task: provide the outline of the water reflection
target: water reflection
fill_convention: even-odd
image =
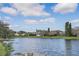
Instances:
[[[42,39],[38,38],[23,38],[19,39],[15,39],[13,42],[13,48],[16,50],[11,54],[14,55],[15,55],[19,53],[19,55],[23,54],[21,55],[25,54],[32,53],[36,56],[37,55],[46,55],[53,56],[60,55],[64,55],[65,51],[65,46],[64,42],[66,42],[62,39],[44,39],[40,38]]]
[[[65,55],[67,56],[71,56],[72,54],[72,45],[71,40],[67,40],[66,38],[65,43],[66,52]]]
[[[72,55],[75,56],[79,56],[79,40],[72,40]]]
[[[65,56],[63,55],[68,56],[73,56],[71,55],[78,56],[79,54],[79,40],[70,40],[64,39],[66,40],[62,39],[49,39],[35,38],[17,38],[16,40],[15,38],[13,42],[12,40],[12,46],[14,50],[15,51],[11,52],[12,57],[14,54],[14,56],[17,55],[21,56],[19,55],[24,56],[32,55],[37,56],[42,56],[40,55],[44,56],[42,55],[47,56]]]
[[[66,47],[65,52],[66,50],[65,55],[68,56],[79,56],[79,40],[75,40],[77,39],[73,40],[65,40],[65,49]]]

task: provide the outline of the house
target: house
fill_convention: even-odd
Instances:
[[[75,28],[72,30],[72,34],[75,36],[79,36],[79,28]]]
[[[47,30],[36,30],[36,36],[55,36],[60,35],[64,35],[63,31],[57,30],[52,31],[48,32]]]
[[[36,32],[28,32],[28,35],[31,36],[36,36]]]
[[[64,35],[64,32],[59,30],[53,30],[55,31],[50,31],[49,34],[51,36],[63,35]]]
[[[19,36],[19,34],[17,33],[15,33],[15,36]]]
[[[47,31],[43,30],[36,30],[36,36],[44,36]]]

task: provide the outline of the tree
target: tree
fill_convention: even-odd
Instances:
[[[48,32],[50,32],[50,28],[48,28]]]
[[[72,26],[70,22],[69,27],[69,36],[72,36]]]
[[[68,36],[68,28],[69,22],[66,22],[65,25],[65,35]]]
[[[67,36],[71,36],[72,34],[72,28],[71,23],[67,22],[65,24],[65,35]]]
[[[13,36],[13,30],[9,29],[9,24],[5,23],[4,22],[0,20],[0,37],[3,38],[7,38]],[[11,34],[12,34],[12,35],[11,36]]]

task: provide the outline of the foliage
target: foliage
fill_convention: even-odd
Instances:
[[[50,28],[48,28],[48,32],[50,32]]]
[[[5,48],[1,42],[0,44],[0,56],[4,56],[6,53]]]
[[[4,45],[6,53],[6,54],[4,55],[9,56],[13,50],[12,45],[11,43],[6,44],[5,42]]]
[[[67,22],[65,24],[65,35],[68,36],[72,36],[72,27],[71,23]]]
[[[72,26],[70,22],[69,27],[69,36],[72,36]]]
[[[9,24],[5,23],[4,22],[0,20],[0,37],[2,38],[6,38],[14,36],[14,30],[13,32],[10,28],[9,30]]]

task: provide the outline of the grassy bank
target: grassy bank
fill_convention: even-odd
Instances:
[[[20,38],[46,38],[57,39],[79,39],[79,37],[72,37],[60,36],[17,36]]]
[[[58,39],[79,39],[79,37],[71,37],[59,36],[38,36],[40,37],[35,36],[31,36],[29,37],[36,38],[47,38]]]
[[[13,50],[12,45],[11,47],[11,43],[8,44],[0,42],[0,56],[9,56],[10,54]]]
[[[13,37],[14,38],[45,38],[58,39],[79,39],[79,37],[75,37],[71,36],[72,37],[60,36],[17,36]],[[0,38],[1,41],[3,38]],[[11,39],[12,39],[12,38],[8,38]]]
[[[6,53],[5,48],[1,42],[0,44],[0,56],[4,56]]]

